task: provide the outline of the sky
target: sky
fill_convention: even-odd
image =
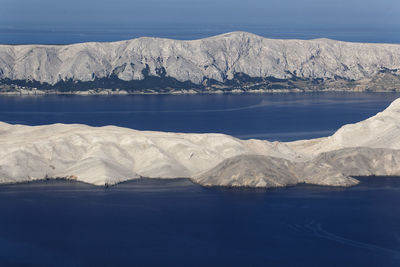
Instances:
[[[373,39],[378,42],[396,42],[400,31],[400,0],[394,0],[206,0],[149,0],[143,1],[131,0],[0,0],[0,27],[0,43],[49,42],[62,43],[82,40],[107,41],[137,37],[141,35],[187,39],[198,38],[234,30],[245,30],[269,37],[288,38],[338,37],[337,39],[352,39],[348,35],[355,34],[354,39]]]

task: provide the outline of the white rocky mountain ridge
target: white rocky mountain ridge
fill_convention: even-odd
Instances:
[[[122,83],[108,83],[107,79],[116,79],[128,82],[145,80],[149,77],[160,77],[148,84],[124,84],[128,91],[133,85],[138,91],[142,88],[158,88],[179,86],[181,82],[186,87],[212,88],[211,84],[218,83],[212,89],[223,88],[224,84],[228,87],[235,86],[228,81],[236,78],[239,88],[299,88],[311,90],[325,88],[360,90],[400,90],[400,44],[351,43],[326,39],[304,40],[287,40],[269,39],[246,32],[234,32],[203,39],[186,41],[145,37],[124,41],[105,43],[83,43],[67,45],[0,45],[0,84],[26,83],[30,81],[39,82],[30,86],[54,85],[56,89],[63,83],[66,91],[76,83],[83,82],[90,88],[119,88]],[[105,79],[100,83],[94,83],[99,79]]]
[[[29,181],[47,178],[67,178],[98,185],[113,184],[142,177],[151,178],[190,178],[194,182],[207,186],[228,186],[271,187],[291,185],[302,183],[337,186],[350,186],[358,182],[353,176],[381,175],[386,176],[400,176],[400,99],[396,99],[387,109],[368,119],[354,124],[345,125],[330,137],[284,143],[259,140],[242,140],[223,134],[192,134],[138,131],[114,126],[96,127],[74,124],[59,124],[40,126],[28,126],[0,123],[0,183],[11,183]]]

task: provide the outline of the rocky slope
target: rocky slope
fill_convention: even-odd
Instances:
[[[0,45],[0,92],[5,93],[55,93],[59,92],[90,93],[157,93],[234,92],[339,90],[374,91],[387,91],[400,90],[400,44],[375,44],[342,42],[326,39],[304,40],[285,40],[269,39],[245,32],[233,32],[217,36],[198,40],[184,41],[155,38],[142,38],[110,43],[84,43],[69,45]]]
[[[288,146],[298,152],[308,156],[314,156],[320,153],[344,148],[353,147],[387,148],[390,149],[400,149],[400,99],[397,99],[387,108],[383,111],[372,117],[358,123],[346,125],[342,127],[330,137],[310,140],[302,140],[288,143]]]
[[[285,153],[286,145],[280,145],[282,152],[272,143],[260,141],[244,141],[222,134],[187,134],[137,131],[129,129],[111,126],[101,127],[91,127],[84,125],[71,125],[57,124],[45,126],[33,126],[11,125],[0,122],[0,182],[8,182],[41,179],[45,177],[67,177],[98,185],[113,184],[121,181],[140,177],[159,178],[168,178],[189,177],[207,170],[223,160],[237,155],[262,153],[282,157],[293,157],[292,153]]]
[[[28,181],[46,178],[64,178],[73,179],[97,185],[108,185],[140,177],[155,178],[191,178],[194,182],[207,186],[277,187],[302,183],[337,186],[350,186],[359,182],[351,176],[380,175],[400,176],[400,99],[397,99],[384,111],[362,122],[344,126],[330,137],[285,143],[259,140],[242,140],[222,134],[191,134],[137,131],[113,126],[93,127],[75,124],[71,125],[59,124],[40,126],[28,126],[0,123],[0,183],[10,183]]]
[[[215,167],[201,175],[195,176],[193,180],[200,184],[207,186],[254,187],[279,187],[303,183],[328,186],[351,186],[359,182],[351,176],[400,176],[400,150],[396,150],[376,148],[356,147],[358,148],[348,148],[322,153],[315,158],[301,162],[267,156],[255,155],[241,155],[231,158],[225,160]]]

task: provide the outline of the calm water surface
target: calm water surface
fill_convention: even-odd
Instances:
[[[148,130],[203,133],[214,132],[223,133],[246,139],[254,138],[285,141],[306,138],[312,138],[330,135],[344,124],[357,122],[365,119],[384,109],[395,99],[400,97],[400,93],[311,93],[307,94],[276,94],[232,95],[146,95],[124,96],[90,96],[86,97],[78,96],[14,97],[8,96],[0,96],[0,121],[11,123],[34,125],[54,123],[81,123],[95,126],[116,125],[141,130]]]
[[[147,36],[148,37],[154,37],[169,38],[181,40],[190,40],[204,38],[234,31],[245,31],[269,38],[280,39],[304,39],[327,38],[344,41],[357,42],[388,43],[400,43],[400,27],[374,27],[368,26],[352,28],[347,25],[344,27],[321,27],[321,25],[290,25],[288,28],[278,23],[266,25],[241,25],[235,24],[223,25],[220,23],[207,25],[203,23],[199,24],[182,23],[172,24],[167,23],[162,25],[159,23],[152,25],[137,25],[133,26],[121,25],[110,25],[108,22],[101,26],[97,24],[93,27],[79,23],[73,25],[68,25],[63,27],[59,25],[32,25],[20,27],[8,27],[5,25],[0,25],[0,44],[67,44],[85,42],[105,42],[125,40]]]
[[[400,178],[363,179],[361,185],[345,189],[339,189],[311,186],[304,186],[267,190],[238,190],[203,188],[186,180],[162,181],[145,180],[125,183],[108,189],[78,183],[58,181],[4,186],[0,186],[0,266],[119,266],[277,266],[400,266]]]

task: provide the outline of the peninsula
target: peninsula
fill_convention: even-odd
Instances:
[[[388,108],[367,120],[343,126],[331,136],[315,139],[290,142],[271,142],[264,140],[242,140],[223,134],[193,134],[141,131],[112,126],[97,127],[75,124],[58,124],[39,126],[29,126],[0,123],[0,183],[16,183],[44,179],[62,178],[76,180],[100,186],[111,185],[132,179],[145,178],[170,179],[177,178],[190,178],[193,182],[206,186],[257,187],[267,188],[294,185],[301,183],[332,186],[350,186],[358,183],[357,176],[400,176],[400,99],[396,99]]]

